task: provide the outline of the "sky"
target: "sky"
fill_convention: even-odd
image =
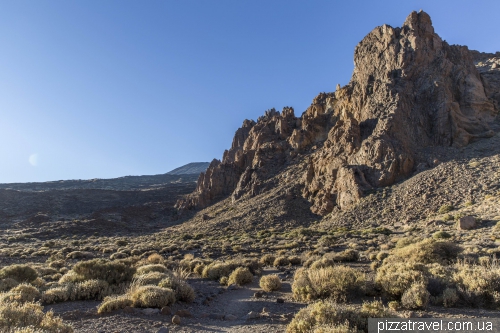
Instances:
[[[318,93],[334,91],[336,84],[348,84],[353,68],[353,52],[357,43],[374,28],[383,24],[400,27],[410,11],[423,9],[431,16],[436,32],[450,44],[460,44],[485,52],[500,51],[498,16],[500,1],[422,1],[410,0],[388,1],[345,1],[183,0],[143,1],[113,0],[47,1],[4,0],[0,4],[0,183],[102,178],[164,173],[184,164],[222,158],[223,150],[230,147],[234,133],[245,119],[256,119],[268,109],[294,106],[296,116],[304,112]]]

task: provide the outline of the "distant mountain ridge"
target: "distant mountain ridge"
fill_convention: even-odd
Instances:
[[[127,190],[141,190],[151,188],[163,187],[169,184],[180,183],[187,183],[196,182],[200,173],[205,171],[209,167],[209,162],[194,162],[182,166],[164,174],[152,175],[130,176],[126,176],[115,178],[106,179],[70,180],[62,180],[43,182],[11,183],[0,184],[0,189],[7,189],[23,191],[37,191],[81,189]]]
[[[199,175],[201,173],[206,171],[210,164],[209,162],[192,162],[194,163],[189,163],[166,173],[168,175],[172,175],[191,174],[195,174]]]

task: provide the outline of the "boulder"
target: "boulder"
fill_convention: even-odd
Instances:
[[[462,217],[458,220],[457,225],[458,230],[470,230],[475,228],[476,226],[476,221],[475,217],[471,216],[465,216],[463,217]]]

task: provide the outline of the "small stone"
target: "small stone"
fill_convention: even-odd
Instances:
[[[190,311],[183,309],[176,311],[175,314],[176,315],[180,317],[191,317],[193,316]]]
[[[169,329],[165,327],[160,328],[157,332],[158,333],[169,333]]]
[[[172,323],[176,325],[180,325],[181,323],[181,317],[177,316],[179,315],[174,315],[172,318]]]
[[[263,294],[262,292],[255,292],[253,296],[255,298],[262,298]]]
[[[151,315],[158,314],[160,310],[159,309],[151,308],[147,308],[142,310],[142,313],[146,315]]]
[[[238,319],[237,318],[237,317],[231,314],[226,315],[224,316],[224,320],[230,321]]]
[[[276,301],[278,303],[283,303],[286,301],[282,298],[277,298]]]
[[[245,317],[245,319],[249,320],[250,319],[255,319],[260,317],[260,314],[256,312],[252,311],[248,313]]]
[[[238,285],[234,284],[230,284],[232,285],[228,286],[227,290],[236,290],[240,289]]]
[[[171,308],[169,306],[165,306],[161,309],[160,313],[164,315],[171,315]]]

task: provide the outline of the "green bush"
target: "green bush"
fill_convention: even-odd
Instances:
[[[439,208],[438,213],[440,214],[444,214],[449,212],[453,210],[455,208],[451,205],[443,205]]]
[[[451,237],[451,236],[448,232],[444,231],[438,231],[433,234],[433,238],[437,240],[438,239],[446,239]]]

